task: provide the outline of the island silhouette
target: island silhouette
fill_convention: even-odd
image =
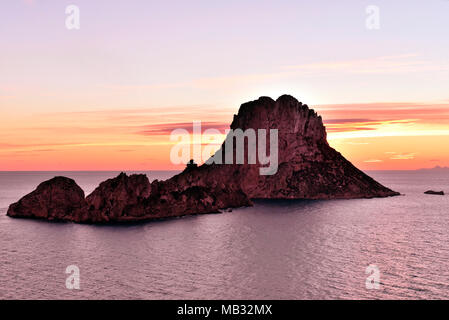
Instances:
[[[258,162],[254,163],[206,163],[199,166],[192,161],[188,163],[184,171],[165,181],[156,180],[150,183],[148,177],[142,174],[128,175],[122,173],[115,178],[104,181],[87,197],[74,180],[64,177],[57,177],[41,183],[34,191],[9,206],[7,216],[15,217],[70,221],[81,223],[100,223],[138,221],[217,212],[224,209],[253,205],[252,199],[346,199],[388,197],[400,194],[382,185],[357,168],[328,144],[326,130],[321,117],[315,111],[291,96],[284,95],[275,100],[265,97],[242,104],[230,127],[231,129],[278,130],[278,165],[276,173],[269,175],[261,175],[259,170],[264,164]],[[225,141],[214,157],[224,156],[227,147]],[[237,145],[233,144],[234,154]]]

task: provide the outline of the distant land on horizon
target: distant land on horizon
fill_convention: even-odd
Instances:
[[[438,165],[432,168],[424,168],[418,169],[415,171],[425,171],[442,172],[449,172],[449,167],[444,166],[444,167]]]

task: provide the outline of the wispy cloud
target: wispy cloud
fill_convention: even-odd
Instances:
[[[390,152],[391,155],[389,159],[394,160],[411,160],[415,159],[416,153],[400,153]]]
[[[367,127],[358,127],[352,126],[354,127],[350,127],[344,126],[346,127],[329,127],[327,128],[327,132],[333,133],[334,132],[345,132],[362,131],[366,131],[377,130],[377,128]]]
[[[329,61],[305,64],[284,66],[283,69],[300,71],[308,73],[327,73],[331,72],[346,73],[375,74],[403,73],[423,71],[449,70],[449,65],[437,65],[431,61],[421,58],[419,54],[412,53],[410,54],[405,54],[389,56],[384,56],[366,59],[343,60],[337,61]]]
[[[133,91],[183,88],[198,89],[226,89],[237,88],[249,84],[258,84],[274,80],[280,81],[294,77],[313,76],[328,74],[398,74],[416,72],[444,71],[449,70],[449,63],[444,65],[424,58],[419,54],[415,53],[408,53],[389,56],[382,56],[363,59],[341,60],[311,62],[302,64],[279,66],[275,68],[271,68],[271,72],[234,74],[226,74],[218,76],[193,78],[178,82],[171,82],[161,83],[112,85],[104,86],[105,88],[129,92]]]
[[[150,135],[170,135],[172,131],[178,129],[182,129],[186,130],[191,134],[193,130],[193,122],[183,122],[181,123],[165,123],[150,125],[145,126],[145,129],[136,133],[139,134],[152,136]],[[202,131],[210,129],[215,129],[221,131],[225,131],[223,130],[229,129],[229,123],[219,122],[201,122],[201,129]]]
[[[354,138],[390,136],[414,136],[449,135],[449,104],[445,103],[416,103],[398,102],[392,103],[387,102],[383,103],[362,103],[346,104],[320,105],[315,108],[322,116],[328,131],[330,139],[349,138]]]
[[[66,152],[91,148],[114,150],[134,156],[133,150],[141,150],[145,147],[168,148],[172,143],[168,137],[174,129],[185,129],[192,133],[193,120],[202,120],[202,130],[215,129],[224,133],[232,120],[232,114],[237,112],[238,107],[223,109],[208,105],[120,109],[68,112],[60,112],[30,115],[21,119],[20,123],[8,131],[8,135],[0,136],[0,154],[9,158],[20,155],[24,157],[53,152]],[[314,108],[323,117],[331,143],[336,140],[348,145],[355,145],[351,149],[361,148],[376,141],[360,139],[394,136],[424,136],[449,135],[449,104],[435,104],[398,102],[386,103],[365,103],[326,105],[321,105]],[[359,159],[368,163],[382,162],[386,163],[416,159],[417,153],[413,153],[411,148],[409,152],[392,152],[382,157],[371,153],[367,160]],[[194,141],[194,143],[206,143],[203,141]]]

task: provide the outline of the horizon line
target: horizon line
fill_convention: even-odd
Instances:
[[[109,170],[95,170],[89,169],[91,170],[0,170],[0,173],[9,173],[32,172],[43,172],[41,173],[50,172],[126,172],[181,172],[184,170],[147,170],[131,169]],[[418,171],[422,170],[445,169],[449,169],[449,167],[440,166],[440,167],[421,168],[413,169],[365,169],[367,170],[357,168],[363,172],[386,171]]]

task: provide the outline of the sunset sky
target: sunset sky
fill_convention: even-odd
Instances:
[[[193,120],[202,120],[204,128],[217,128],[224,133],[241,103],[263,96],[277,97],[283,94],[291,94],[321,114],[327,127],[329,143],[360,168],[366,170],[391,169],[411,169],[449,165],[449,0],[392,0],[236,1],[201,1],[49,0],[10,0],[0,2],[0,170],[155,170],[180,169],[170,162],[170,131],[177,128],[191,128]],[[80,30],[66,29],[66,6],[73,4],[80,8]],[[376,5],[380,10],[380,28],[372,31],[366,27],[368,5]]]

